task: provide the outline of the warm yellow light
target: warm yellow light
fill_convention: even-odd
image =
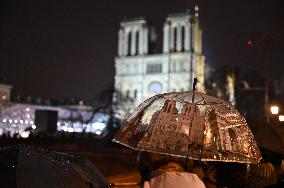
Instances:
[[[275,115],[279,113],[279,107],[277,106],[271,106],[270,111],[271,109],[271,114]]]
[[[284,122],[284,115],[279,115],[279,120],[280,122]]]

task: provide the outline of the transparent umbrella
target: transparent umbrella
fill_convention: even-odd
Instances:
[[[257,163],[261,160],[261,155],[252,133],[249,128],[244,117],[229,103],[223,100],[198,92],[189,92],[175,92],[156,95],[142,103],[125,121],[121,128],[115,136],[113,141],[135,149],[166,154],[204,161],[218,161],[248,163]]]
[[[73,188],[96,188],[107,187],[107,181],[103,176],[91,163],[84,159],[58,152],[49,151],[41,149],[37,149],[20,145],[0,148],[0,175],[1,179],[0,183],[0,187],[34,188],[66,188],[64,187]]]
[[[248,178],[246,180],[246,187],[250,188],[259,187],[267,187],[271,185],[273,185],[277,183],[277,173],[275,168],[271,163],[265,162],[260,162],[260,163],[256,165],[252,165],[251,164]]]

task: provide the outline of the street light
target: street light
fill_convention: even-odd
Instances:
[[[275,105],[273,105],[273,107],[272,105],[270,109],[271,111],[272,116],[273,115],[277,115],[279,112],[279,107]]]
[[[279,119],[280,122],[284,122],[284,115],[279,115],[278,119]]]

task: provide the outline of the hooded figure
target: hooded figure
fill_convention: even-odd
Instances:
[[[185,172],[183,166],[185,167],[186,165],[185,159],[181,158],[152,153],[141,151],[138,156],[138,168],[140,172],[141,176],[141,182],[144,188],[177,188],[175,187],[184,188],[192,187],[197,188],[205,188],[204,184],[199,178],[196,174]]]

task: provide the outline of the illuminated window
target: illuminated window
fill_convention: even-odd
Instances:
[[[162,71],[162,64],[148,64],[147,67],[146,73],[149,74],[157,73],[161,73]]]
[[[135,35],[135,41],[136,39],[135,43],[136,41],[136,47],[135,45],[136,51],[136,55],[140,54],[139,53],[139,32],[137,31]]]
[[[131,54],[131,42],[132,44],[131,39],[131,32],[129,32],[128,35],[128,50],[127,48],[128,52],[129,57]]]
[[[137,96],[137,90],[135,88],[134,93],[134,97],[136,100]]]
[[[184,62],[180,62],[180,67],[182,72],[186,71],[185,64]]]
[[[172,52],[176,52],[177,42],[177,28],[175,27],[173,31],[173,43],[174,43],[173,47]]]
[[[129,90],[126,90],[126,96],[128,99],[130,92]]]
[[[0,100],[3,100],[4,101],[8,99],[8,96],[7,98],[8,94],[8,93],[4,91],[0,91]]]
[[[126,65],[125,70],[125,74],[130,74],[130,66],[128,65]]]
[[[172,72],[176,72],[176,61],[173,61],[172,66]]]
[[[185,51],[185,28],[183,25],[181,28],[181,37],[182,47],[182,51]]]
[[[153,81],[155,82],[151,82],[149,85],[149,89],[151,93],[157,94],[161,92],[162,92],[162,84],[159,82]]]

